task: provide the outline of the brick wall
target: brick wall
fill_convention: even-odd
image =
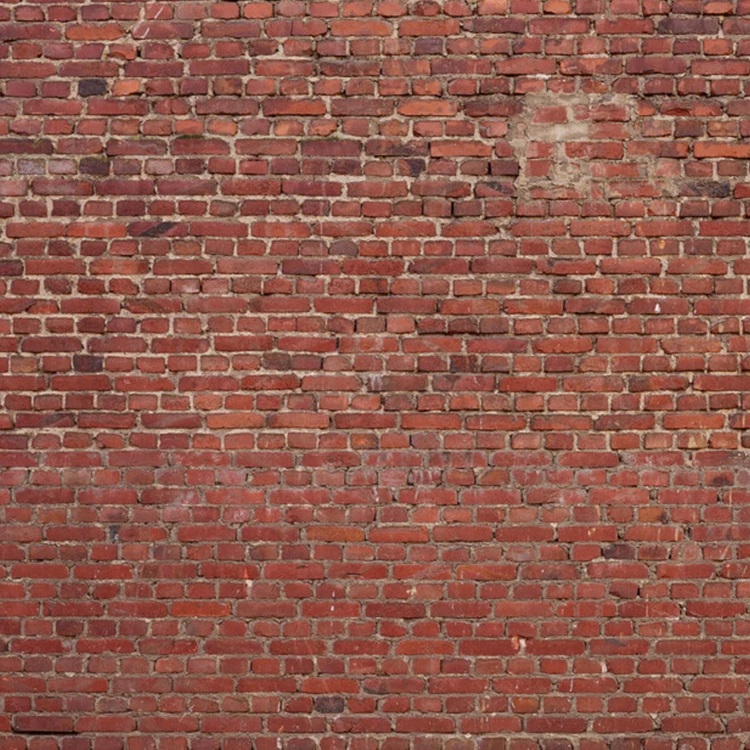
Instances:
[[[750,592],[749,331],[750,1],[739,0],[429,0],[92,2],[25,0],[0,5],[0,746],[4,750],[604,750],[741,750],[750,736]]]

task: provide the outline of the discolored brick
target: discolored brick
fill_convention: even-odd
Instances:
[[[527,0],[266,0],[129,3],[8,3],[0,12],[0,745],[15,750],[601,750],[741,750],[747,740],[750,417],[749,104],[750,7],[743,1]]]

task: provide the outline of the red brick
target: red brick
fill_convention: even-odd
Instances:
[[[750,31],[746,4],[615,0],[606,8],[595,0],[366,2],[71,3],[11,4],[0,13],[0,520],[1,734],[14,750],[193,747],[327,750],[632,750],[738,750],[749,727],[744,699],[750,667],[745,601],[750,590],[748,479],[750,361],[746,199],[750,108],[743,99]]]

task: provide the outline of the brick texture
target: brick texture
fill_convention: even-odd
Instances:
[[[139,2],[21,0],[0,5],[0,746],[12,750],[743,750],[750,738],[750,416],[750,175],[750,0],[274,0]]]

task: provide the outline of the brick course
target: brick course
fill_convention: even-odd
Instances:
[[[0,9],[0,749],[22,750],[742,750],[750,738],[750,459],[750,253],[750,103],[750,1],[739,0],[424,0],[91,2],[21,0]]]

